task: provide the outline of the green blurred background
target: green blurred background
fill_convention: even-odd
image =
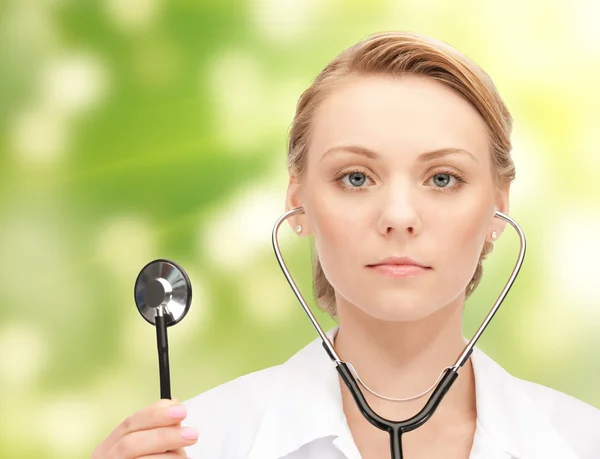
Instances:
[[[470,1],[247,0],[242,1],[140,0],[7,0],[0,5],[0,439],[1,457],[66,459],[88,457],[93,448],[122,418],[159,398],[154,330],[136,312],[132,286],[139,270],[147,261],[164,256],[180,263],[189,273],[194,285],[194,302],[186,320],[170,331],[173,395],[182,400],[245,373],[281,362],[316,336],[279,271],[270,246],[270,228],[284,208],[286,138],[298,97],[325,64],[339,52],[372,32],[397,29],[419,32],[445,40],[478,62],[493,78],[515,118],[514,157],[517,167],[511,212],[529,235],[529,255],[517,284],[479,346],[515,375],[550,386],[600,407],[600,309],[597,298],[600,221],[598,133],[600,64],[600,3],[594,0]],[[506,232],[486,266],[484,282],[467,306],[464,333],[472,333],[487,311],[511,270],[517,247],[516,237]],[[286,225],[283,247],[302,288],[311,296],[310,243],[292,237]],[[334,323],[319,313],[328,328]]]

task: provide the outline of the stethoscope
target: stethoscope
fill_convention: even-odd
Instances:
[[[496,313],[514,282],[524,261],[526,245],[525,235],[519,225],[512,219],[499,211],[495,211],[495,216],[511,224],[518,234],[520,241],[519,257],[507,283],[501,292],[494,305],[479,328],[466,346],[454,365],[445,369],[424,407],[415,415],[407,420],[399,421],[388,420],[374,412],[366,400],[350,368],[350,364],[341,360],[330,341],[308,306],[292,277],[281,254],[278,238],[278,231],[282,223],[290,217],[305,212],[302,207],[289,210],[277,220],[272,230],[272,242],[277,260],[291,288],[321,339],[326,352],[354,399],[363,416],[376,427],[389,433],[392,459],[402,459],[402,435],[423,425],[432,415],[458,376],[458,371],[466,362],[470,356],[476,343]],[[134,290],[134,299],[139,312],[145,320],[156,328],[156,332],[161,398],[171,398],[171,392],[168,347],[167,328],[180,322],[190,309],[192,294],[191,282],[183,269],[177,263],[164,259],[159,259],[146,264],[136,279]]]
[[[180,322],[186,315],[190,309],[192,297],[192,287],[188,276],[181,266],[172,261],[164,259],[157,259],[145,265],[138,275],[134,287],[134,299],[139,312],[145,320],[156,328],[156,335],[158,356],[160,387],[160,393],[161,399],[171,399],[171,391],[167,328]]]
[[[467,344],[455,363],[444,371],[424,407],[415,415],[407,420],[399,421],[392,421],[377,414],[369,405],[347,363],[341,360],[330,341],[308,306],[292,277],[281,254],[278,238],[278,231],[282,223],[290,217],[304,212],[304,208],[300,207],[288,211],[277,220],[272,231],[272,243],[275,254],[282,271],[294,293],[321,339],[326,352],[334,364],[339,375],[346,385],[363,416],[374,426],[389,433],[392,459],[399,459],[403,458],[402,447],[402,434],[416,429],[429,420],[452,385],[457,378],[459,369],[464,365],[470,356],[477,342],[501,305],[513,284],[523,263],[526,249],[526,241],[524,233],[518,224],[512,219],[499,211],[495,211],[495,216],[507,222],[517,231],[520,241],[519,256],[507,283],[501,292],[494,305],[472,338]]]

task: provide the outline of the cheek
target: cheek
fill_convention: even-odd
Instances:
[[[328,196],[321,196],[321,199],[317,199],[313,202],[309,204],[310,225],[313,232],[319,253],[322,259],[329,258],[329,255],[338,254],[342,256],[349,253],[348,249],[354,245],[357,238],[361,237],[360,233],[363,226],[360,221],[365,218],[360,213],[351,211],[338,199]]]
[[[350,283],[356,282],[354,276],[358,275],[357,270],[348,268],[363,264],[361,258],[365,255],[357,247],[357,241],[366,241],[372,232],[369,225],[369,216],[355,200],[351,200],[346,196],[340,195],[338,190],[322,190],[321,194],[315,192],[310,201],[306,202],[307,214],[323,270],[331,283],[341,290]]]
[[[434,233],[442,263],[452,277],[466,277],[471,276],[477,265],[485,240],[490,223],[491,207],[487,202],[475,201],[470,203],[464,203],[460,206],[449,208],[446,217],[446,224],[438,224],[434,226],[431,222],[431,227],[435,228]]]

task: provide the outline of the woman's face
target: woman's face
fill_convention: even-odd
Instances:
[[[336,293],[338,308],[355,307],[380,320],[401,321],[419,320],[450,304],[462,303],[466,286],[472,277],[485,241],[490,240],[492,229],[500,233],[502,223],[493,218],[494,210],[507,211],[508,190],[499,191],[493,180],[488,133],[484,121],[471,105],[451,89],[431,79],[420,77],[359,76],[350,78],[329,94],[319,107],[313,120],[306,170],[301,178],[292,177],[288,193],[288,207],[304,206],[305,212],[297,221],[304,226],[303,234],[313,234],[324,272]]]

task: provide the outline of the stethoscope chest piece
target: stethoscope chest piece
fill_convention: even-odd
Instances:
[[[161,399],[171,399],[171,393],[167,328],[181,321],[190,309],[192,297],[191,283],[185,271],[174,262],[163,259],[158,259],[147,264],[141,271],[136,280],[134,290],[134,297],[137,308],[144,319],[155,327],[156,331]]]
[[[156,318],[159,312],[164,313],[166,326],[173,326],[182,320],[190,309],[192,294],[191,282],[183,269],[174,262],[163,259],[157,259],[147,264],[140,272],[135,282],[134,295],[136,305],[139,312],[145,320],[151,324],[156,326]]]

